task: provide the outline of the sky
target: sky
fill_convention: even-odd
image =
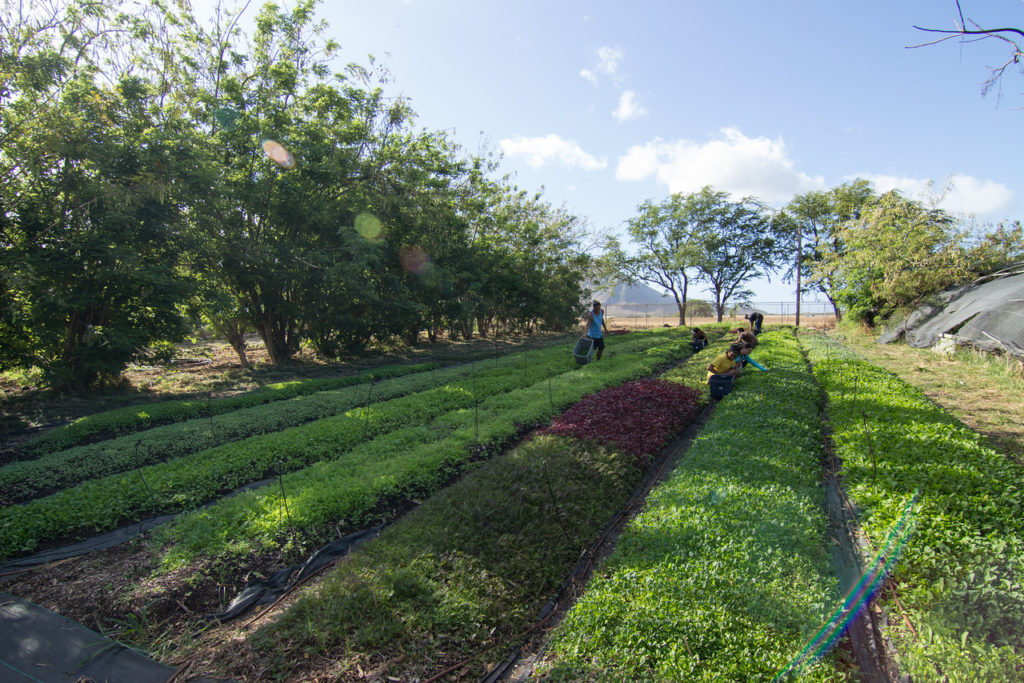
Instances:
[[[859,177],[872,181],[879,193],[894,188],[982,225],[1024,218],[1024,171],[1021,164],[1024,117],[1024,73],[1015,65],[985,97],[981,83],[1009,56],[1005,45],[994,40],[962,45],[955,40],[927,47],[909,48],[936,38],[913,27],[953,29],[958,18],[956,0],[765,1],[615,0],[329,0],[319,7],[328,35],[340,43],[339,66],[373,57],[390,71],[389,93],[408,97],[420,127],[447,131],[470,153],[489,151],[502,156],[500,169],[518,185],[586,219],[593,232],[625,235],[625,224],[644,200],[662,201],[672,193],[699,191],[705,184],[739,197],[752,195],[777,208],[799,193],[826,189]],[[965,16],[984,27],[1024,27],[1024,1],[960,0]],[[793,286],[773,279],[753,282],[754,301],[792,301]],[[213,0],[193,1],[200,16]],[[254,15],[261,0],[254,0],[247,14]]]

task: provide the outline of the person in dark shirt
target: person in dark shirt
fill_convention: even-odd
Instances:
[[[755,336],[760,334],[762,328],[764,317],[760,312],[754,311],[744,317],[749,320],[751,325],[752,331]]]
[[[707,346],[709,342],[706,333],[698,327],[692,330],[691,343],[694,352],[698,352]]]

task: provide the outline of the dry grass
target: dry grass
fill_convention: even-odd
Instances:
[[[1024,462],[1024,374],[1019,363],[975,353],[960,353],[950,356],[938,354],[927,349],[912,348],[902,343],[884,345],[878,344],[875,337],[861,332],[847,332],[843,335],[846,342],[871,361],[887,369],[914,386],[970,427],[987,436],[997,449]]]

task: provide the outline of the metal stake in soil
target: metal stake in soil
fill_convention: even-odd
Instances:
[[[154,511],[157,511],[159,507],[155,496],[144,477],[141,470],[141,465],[138,461],[138,451],[141,444],[141,439],[136,442],[134,453],[134,460],[137,465],[137,472],[152,502]]]
[[[278,459],[278,465],[279,465],[277,474],[282,497],[290,532],[294,538],[295,530],[291,518],[284,486],[283,485],[283,478],[282,474],[283,466],[283,460]]]
[[[475,442],[479,447],[479,414],[477,392],[475,370],[475,364],[471,364],[471,369],[473,387],[474,407]]]
[[[855,404],[857,400],[859,384],[859,375],[854,375],[854,389],[850,407],[851,413],[851,417],[855,408]]]
[[[574,542],[569,533],[562,519],[562,512],[558,503],[558,499],[554,492],[550,482],[550,478],[547,466],[547,459],[542,462],[542,470],[549,497],[555,509],[555,516],[566,540],[569,546],[573,546]]]
[[[372,392],[374,381],[372,378],[369,386],[367,398],[363,407],[364,423],[364,440],[367,438],[369,425],[369,407],[371,403]]]
[[[215,439],[215,431],[213,417],[213,413],[211,404],[212,396],[212,392],[207,392],[206,411],[209,419],[211,432],[211,437]]]
[[[876,479],[877,471],[875,454],[873,448],[873,440],[866,416],[866,412],[862,411],[862,415],[863,425],[868,438],[868,444],[872,465],[872,483],[874,486]]]
[[[549,404],[553,409],[553,400],[551,382],[551,371],[549,366],[547,370],[547,374],[549,397]]]

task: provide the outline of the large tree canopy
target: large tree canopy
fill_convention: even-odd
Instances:
[[[185,323],[179,307],[191,287],[180,268],[179,255],[186,244],[182,227],[183,198],[175,180],[191,162],[177,143],[178,129],[159,118],[159,93],[149,82],[118,70],[105,59],[113,36],[133,34],[133,22],[98,5],[69,5],[64,14],[17,14],[8,3],[0,60],[4,65],[0,95],[0,244],[5,284],[3,345],[0,349],[0,366],[38,365],[55,387],[86,387],[103,376],[117,375],[131,357],[154,341],[182,335]]]
[[[5,296],[0,307],[0,368],[40,366],[53,386],[87,387],[103,376],[113,376],[155,342],[181,339],[189,317],[223,334],[247,365],[244,334],[255,329],[273,362],[285,362],[305,345],[326,357],[361,351],[368,343],[398,338],[415,343],[422,329],[461,336],[569,325],[578,314],[587,259],[581,248],[582,221],[491,175],[495,162],[466,155],[442,133],[414,129],[414,114],[405,99],[387,97],[381,87],[387,75],[373,64],[336,69],[337,45],[324,38],[324,24],[314,21],[315,0],[301,0],[290,11],[270,2],[259,11],[251,40],[239,33],[236,17],[218,7],[210,26],[200,25],[187,6],[62,0],[38,6],[0,0],[0,251]]]
[[[689,286],[695,281],[706,283],[713,294],[715,310],[720,321],[728,302],[750,295],[743,285],[773,269],[779,256],[779,246],[770,215],[760,203],[750,197],[733,202],[726,193],[705,186],[699,193],[675,194],[659,204],[649,201],[643,203],[627,226],[636,247],[636,254],[628,254],[615,238],[609,241],[604,261],[615,267],[610,269],[619,280],[651,283],[672,293],[678,305],[680,324],[684,324]]]
[[[702,193],[684,195],[677,192],[659,204],[649,200],[638,207],[637,215],[628,221],[628,231],[637,248],[636,253],[628,255],[616,239],[609,240],[605,261],[613,266],[607,269],[612,278],[630,282],[638,281],[655,285],[671,293],[677,305],[680,325],[685,324],[689,287],[693,279],[705,235],[715,228],[714,207],[708,196]]]
[[[837,300],[839,284],[836,270],[837,258],[846,250],[839,233],[849,222],[859,219],[864,206],[876,197],[868,181],[859,179],[822,192],[814,191],[794,197],[781,213],[778,222],[787,241],[787,247],[795,257],[790,260],[791,265],[785,276],[788,280],[799,273],[801,293],[811,290],[822,293],[832,305],[837,320],[842,320],[842,311]]]

